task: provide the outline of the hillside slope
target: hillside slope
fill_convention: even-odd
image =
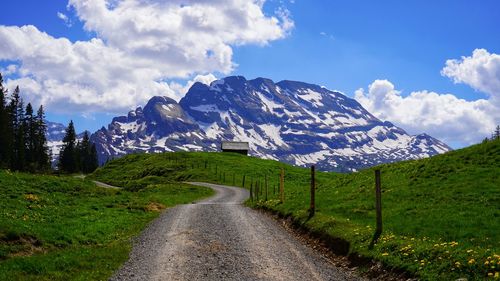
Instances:
[[[496,141],[474,146],[425,159],[383,165],[378,167],[382,172],[384,232],[380,241],[372,251],[367,248],[373,234],[374,215],[373,168],[350,174],[317,173],[316,215],[308,220],[310,170],[290,166],[279,162],[223,153],[170,153],[151,155],[142,154],[132,155],[112,161],[94,173],[95,178],[114,184],[125,185],[132,189],[139,189],[156,182],[193,180],[215,182],[242,186],[245,176],[245,187],[255,186],[257,179],[262,187],[268,177],[268,201],[263,200],[266,194],[260,195],[260,200],[250,204],[256,207],[267,208],[293,218],[295,222],[316,232],[343,239],[349,243],[349,251],[380,260],[387,264],[415,274],[425,280],[449,280],[453,278],[466,277],[470,280],[480,280],[500,270],[500,207],[500,142]],[[281,167],[285,168],[285,203],[280,203],[275,192]]]
[[[90,181],[66,176],[33,175],[0,170],[0,280],[106,280],[127,259],[131,244],[131,238],[136,235],[152,220],[158,216],[160,209],[182,203],[186,203],[213,194],[210,189],[179,184],[173,185],[157,185],[135,192],[100,188]]]

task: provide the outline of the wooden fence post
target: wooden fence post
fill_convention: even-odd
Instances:
[[[250,196],[252,203],[253,201],[253,184],[251,181],[250,190]]]
[[[284,168],[281,168],[280,179],[280,199],[281,203],[284,203],[285,199],[284,192]]]
[[[242,184],[243,189],[245,187],[245,183],[246,175],[243,175]]]
[[[369,247],[372,248],[379,238],[382,232],[382,213],[381,192],[381,174],[379,169],[375,170],[375,192],[376,198],[375,202],[376,214],[376,227],[374,235]]]
[[[259,200],[259,189],[260,189],[258,180],[256,180],[255,185],[256,200]]]
[[[316,187],[315,178],[315,165],[312,165],[311,168],[311,177],[310,196],[310,203],[309,216],[310,218],[314,216],[315,212],[315,191]]]
[[[265,178],[265,201],[268,201],[268,178],[266,173]]]

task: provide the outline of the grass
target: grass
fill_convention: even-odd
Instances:
[[[0,207],[0,280],[107,280],[122,263],[127,260],[131,245],[131,238],[135,236],[153,219],[158,216],[159,210],[213,194],[210,189],[164,182],[147,185],[137,192],[99,188],[89,181],[66,176],[33,175],[0,170]]]
[[[132,190],[139,190],[150,182],[195,180],[241,186],[245,176],[245,187],[255,186],[256,180],[264,187],[266,176],[268,180],[268,201],[263,193],[254,202],[246,202],[252,207],[269,209],[291,218],[298,224],[314,232],[347,241],[349,254],[354,253],[383,262],[386,266],[403,270],[424,280],[452,280],[463,277],[469,280],[481,280],[498,276],[500,271],[500,141],[477,145],[426,159],[377,166],[382,172],[384,233],[373,249],[367,249],[373,235],[375,221],[374,196],[374,168],[350,174],[317,173],[316,214],[311,220],[308,215],[310,170],[290,166],[274,161],[223,153],[171,153],[147,155],[143,154],[131,155],[112,161],[94,173],[94,177],[107,183],[126,186]],[[285,202],[281,203],[276,191],[281,167],[285,169]]]

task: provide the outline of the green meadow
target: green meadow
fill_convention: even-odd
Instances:
[[[96,187],[93,182],[68,176],[33,175],[0,170],[0,280],[106,280],[127,260],[133,238],[152,220],[157,217],[162,209],[171,207],[177,204],[187,203],[212,194],[211,189],[180,184],[170,184],[166,183],[150,185],[138,191],[107,189]]]
[[[140,192],[160,183],[171,182],[201,181],[248,187],[255,187],[257,181],[260,187],[259,198],[246,202],[249,206],[268,210],[290,219],[297,225],[327,239],[339,241],[342,254],[364,257],[382,262],[386,267],[404,271],[423,280],[453,280],[461,277],[470,280],[481,280],[498,277],[500,269],[500,141],[492,141],[426,159],[388,164],[350,174],[342,174],[322,172],[317,172],[316,211],[315,217],[309,218],[310,170],[291,166],[271,160],[265,160],[228,153],[185,153],[143,154],[130,155],[110,162],[91,176],[96,179],[113,185],[124,186],[127,190]],[[374,169],[381,169],[382,178],[383,234],[373,249],[369,249],[375,226]],[[277,193],[280,168],[285,169],[285,201],[281,202]],[[265,191],[267,177],[267,201]]]

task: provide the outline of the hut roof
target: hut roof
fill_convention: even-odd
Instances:
[[[247,142],[237,142],[223,141],[221,147],[224,150],[249,150],[249,143]]]

